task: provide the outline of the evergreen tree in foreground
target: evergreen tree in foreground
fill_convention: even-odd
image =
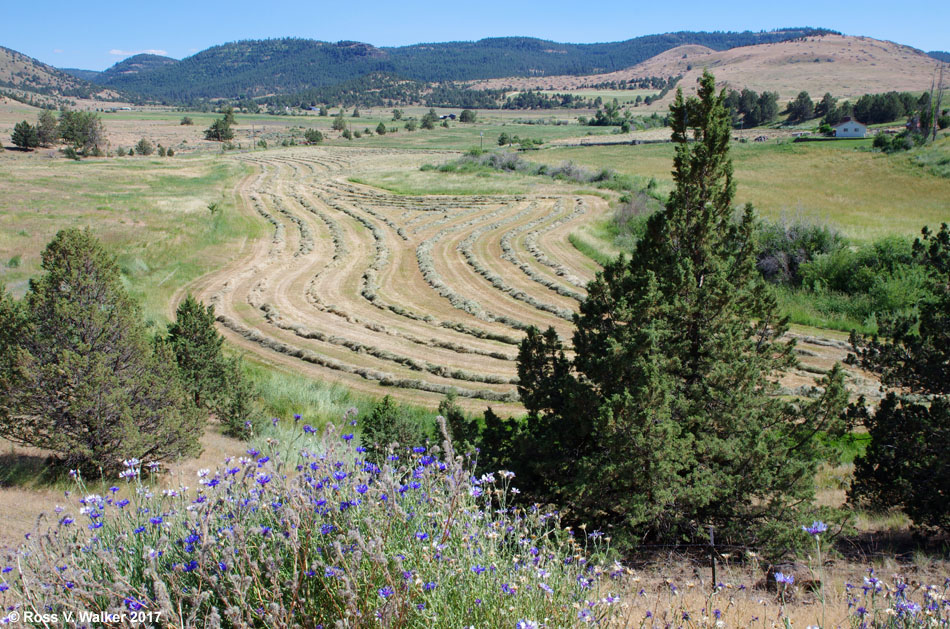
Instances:
[[[88,230],[67,229],[59,232],[42,254],[44,275],[32,281],[19,316],[7,303],[0,304],[0,319],[15,321],[19,331],[14,347],[8,338],[3,341],[0,380],[0,434],[12,441],[51,450],[71,465],[113,472],[121,468],[123,459],[138,458],[144,461],[170,460],[199,452],[203,421],[180,387],[173,357],[163,345],[154,346],[148,339],[138,307],[124,291],[114,258],[108,255]]]
[[[522,448],[511,460],[522,473],[521,486],[570,509],[574,518],[602,528],[609,526],[616,542],[631,544],[644,539],[676,541],[704,537],[708,525],[716,525],[718,538],[749,543],[786,543],[813,513],[806,513],[813,497],[815,469],[826,453],[817,436],[843,431],[840,412],[846,400],[842,373],[837,367],[822,381],[824,392],[814,400],[794,403],[780,399],[777,378],[796,364],[793,341],[779,340],[788,327],[771,291],[757,271],[753,209],[748,205],[737,218],[733,205],[735,187],[729,154],[729,115],[709,73],[703,73],[697,99],[678,92],[670,114],[676,148],[673,175],[675,185],[664,210],[650,217],[645,234],[630,257],[607,265],[588,286],[588,296],[575,317],[574,360],[569,361],[555,332],[530,331],[519,352],[519,390],[529,413],[521,434]],[[518,459],[533,461],[518,467]]]

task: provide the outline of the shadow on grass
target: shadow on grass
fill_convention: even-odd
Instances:
[[[68,471],[60,461],[49,456],[12,451],[0,453],[0,487],[39,488],[55,486],[69,479]]]

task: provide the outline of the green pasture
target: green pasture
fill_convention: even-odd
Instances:
[[[40,272],[41,252],[57,231],[67,227],[89,227],[116,255],[129,289],[141,303],[148,320],[164,322],[170,298],[179,287],[221,264],[244,239],[255,238],[264,231],[259,222],[244,217],[235,209],[235,186],[248,170],[233,160],[205,157],[168,160],[86,160],[79,162],[33,156],[21,160],[6,160],[0,172],[0,281],[18,297],[26,291],[28,278]],[[207,206],[217,202],[222,210],[212,216]]]
[[[734,143],[732,149],[738,203],[751,202],[760,215],[770,218],[805,218],[830,224],[849,237],[863,241],[890,234],[917,235],[923,225],[937,226],[950,218],[950,179],[935,173],[950,164],[950,137],[945,136],[933,147],[892,155],[869,151],[871,139],[860,141],[798,143],[769,141],[764,143]],[[551,164],[569,160],[588,167],[610,168],[643,181],[654,177],[662,194],[672,189],[672,170],[673,144],[555,148],[538,151],[528,156],[531,160]]]

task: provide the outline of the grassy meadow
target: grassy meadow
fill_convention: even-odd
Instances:
[[[869,151],[871,141],[795,143],[788,142],[734,143],[731,150],[737,185],[737,202],[752,203],[760,215],[772,219],[801,217],[833,226],[849,237],[858,240],[869,240],[886,235],[917,235],[923,225],[939,226],[940,222],[950,220],[950,178],[935,175],[928,167],[931,161],[935,166],[950,155],[950,136],[945,135],[934,148],[892,155]],[[672,188],[671,169],[673,146],[669,144],[556,148],[530,154],[530,160],[551,164],[571,160],[588,167],[611,168],[642,181],[655,177],[660,193],[666,193]]]
[[[128,288],[142,304],[147,319],[166,322],[172,294],[200,275],[224,263],[243,243],[264,233],[262,226],[235,209],[236,187],[249,170],[236,162],[209,156],[163,159],[144,158],[72,160],[50,159],[38,154],[2,158],[0,173],[0,281],[17,297],[26,291],[28,278],[39,273],[43,248],[58,230],[68,227],[88,227],[115,253]],[[213,215],[207,207],[216,202],[222,210]]]

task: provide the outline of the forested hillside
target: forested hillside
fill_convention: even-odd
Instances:
[[[423,44],[394,48],[378,48],[368,44],[346,41],[332,43],[292,38],[241,41],[213,47],[180,61],[133,73],[122,73],[108,79],[108,86],[140,97],[171,102],[185,102],[203,98],[223,97],[234,98],[296,92],[338,84],[372,73],[380,73],[426,82],[468,80],[521,75],[584,74],[616,70],[633,65],[671,48],[685,44],[699,44],[718,50],[754,44],[782,41],[827,32],[822,29],[797,28],[763,32],[681,32],[645,36],[615,43],[565,44],[530,38],[513,37],[484,39],[476,42],[455,42]]]
[[[86,98],[102,91],[102,88],[52,67],[22,53],[0,46],[0,89],[7,88],[3,91],[15,97],[18,92],[43,95],[53,98]]]

